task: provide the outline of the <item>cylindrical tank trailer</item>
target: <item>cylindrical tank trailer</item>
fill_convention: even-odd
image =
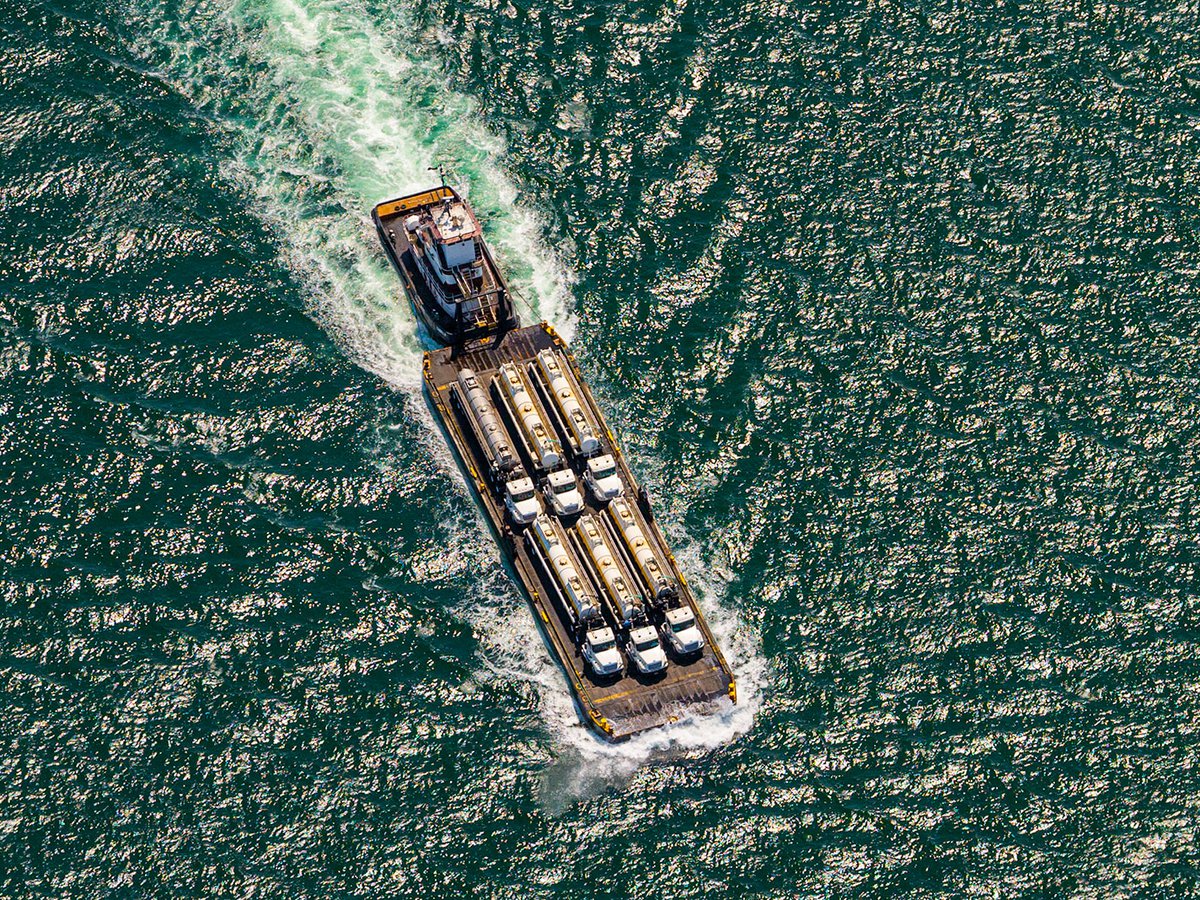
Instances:
[[[519,466],[519,461],[508,439],[507,434],[474,371],[466,368],[458,373],[458,382],[467,404],[469,414],[473,417],[484,443],[484,448],[495,471],[499,473],[507,473]]]
[[[621,622],[626,624],[641,617],[643,609],[640,597],[631,589],[616,562],[598,521],[593,516],[583,516],[577,524],[576,528],[585,549],[594,564],[608,595],[614,606],[617,617]]]
[[[537,353],[537,366],[560,413],[570,434],[575,450],[585,456],[589,456],[598,451],[601,446],[594,427],[585,414],[573,387],[565,374],[559,359],[553,350],[547,349]]]
[[[669,578],[649,542],[632,508],[624,498],[617,498],[611,502],[607,509],[615,528],[626,546],[653,597],[662,601],[673,598],[678,592],[673,579]]]
[[[552,574],[569,606],[568,612],[577,624],[587,623],[600,616],[596,599],[587,588],[574,565],[562,534],[556,522],[549,516],[541,515],[534,522],[530,531],[550,569]]]
[[[510,401],[510,408],[525,438],[530,454],[542,469],[552,470],[561,463],[561,451],[557,441],[552,435],[535,404],[516,365],[508,361],[499,367],[497,378],[500,383],[500,389]]]

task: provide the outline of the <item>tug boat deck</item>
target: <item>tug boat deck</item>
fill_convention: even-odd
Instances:
[[[438,341],[449,345],[501,332],[517,325],[508,291],[483,237],[481,228],[468,204],[451,188],[444,186],[378,205],[372,215],[381,242],[392,265],[397,270],[423,324]]]

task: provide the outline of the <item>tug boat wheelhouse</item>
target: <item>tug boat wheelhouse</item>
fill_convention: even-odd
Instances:
[[[451,345],[507,331],[517,326],[509,291],[483,238],[482,230],[468,202],[445,184],[439,187],[376,206],[372,215],[384,250],[402,278],[419,316],[433,337],[442,343]]]
[[[566,343],[544,322],[521,328],[513,310],[510,295],[468,202],[444,183],[439,187],[379,204],[372,212],[380,240],[422,322],[443,347],[424,353],[425,392],[511,566],[526,593],[546,643],[567,676],[582,719],[603,737],[616,741],[695,713],[713,712],[737,699],[734,679],[657,524],[646,493],[636,482]]]

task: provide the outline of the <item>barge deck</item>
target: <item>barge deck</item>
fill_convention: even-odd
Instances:
[[[425,353],[424,384],[429,399],[517,578],[521,581],[547,644],[565,673],[585,720],[605,738],[617,741],[695,713],[711,713],[737,700],[733,673],[721,653],[687,583],[657,525],[645,491],[639,487],[584,380],[566,343],[545,322],[459,345]],[[647,537],[660,559],[666,560],[680,589],[680,602],[691,608],[706,643],[695,659],[672,657],[666,671],[644,676],[631,665],[616,679],[593,676],[573,638],[571,622],[551,575],[535,562],[525,540],[509,526],[504,507],[488,481],[488,460],[464,411],[452,399],[460,370],[471,369],[486,384],[503,363],[514,362],[523,367],[545,349],[555,349],[567,363],[588,413],[600,427],[605,450],[614,457],[628,497],[648,527]],[[602,508],[587,491],[582,515],[601,513]]]

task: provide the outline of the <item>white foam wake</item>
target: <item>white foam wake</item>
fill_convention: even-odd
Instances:
[[[735,673],[738,689],[738,704],[728,704],[716,714],[687,716],[673,723],[643,733],[616,745],[603,740],[582,722],[562,672],[543,643],[524,602],[497,603],[495,594],[470,602],[464,611],[484,639],[484,657],[494,678],[527,680],[537,686],[542,718],[557,744],[551,764],[543,771],[538,796],[546,811],[557,814],[576,800],[594,796],[610,788],[623,786],[643,765],[652,760],[699,755],[724,745],[750,730],[761,706],[768,670],[757,633],[746,626],[725,602],[727,583],[714,574],[706,578],[688,578],[718,643]],[[700,547],[692,542],[676,553],[681,566],[689,573],[712,571],[703,562]]]
[[[538,212],[518,202],[516,187],[503,169],[504,142],[481,125],[472,99],[449,89],[435,62],[420,54],[410,28],[397,21],[385,30],[354,0],[185,0],[181,4],[160,0],[133,24],[140,48],[167,80],[207,114],[231,146],[225,174],[254,196],[257,210],[277,237],[288,267],[307,283],[312,314],[359,364],[396,385],[410,390],[419,384],[421,343],[414,318],[378,246],[367,213],[376,202],[437,183],[430,166],[443,163],[477,208],[514,287],[532,305],[525,318],[544,317],[569,336],[573,323],[568,305],[570,274],[545,240]]]
[[[543,774],[538,797],[549,812],[556,812],[577,799],[593,796],[611,787],[624,785],[649,760],[700,755],[728,743],[751,729],[761,706],[767,670],[757,633],[746,626],[725,602],[727,585],[716,578],[688,578],[717,642],[734,671],[738,692],[737,705],[726,704],[719,713],[682,718],[677,722],[636,735],[628,741],[614,745],[601,740],[580,723],[571,728],[567,716],[578,718],[561,696],[548,697],[547,714],[564,735],[564,751]],[[691,573],[706,571],[699,548],[694,543],[676,554],[682,568]]]

